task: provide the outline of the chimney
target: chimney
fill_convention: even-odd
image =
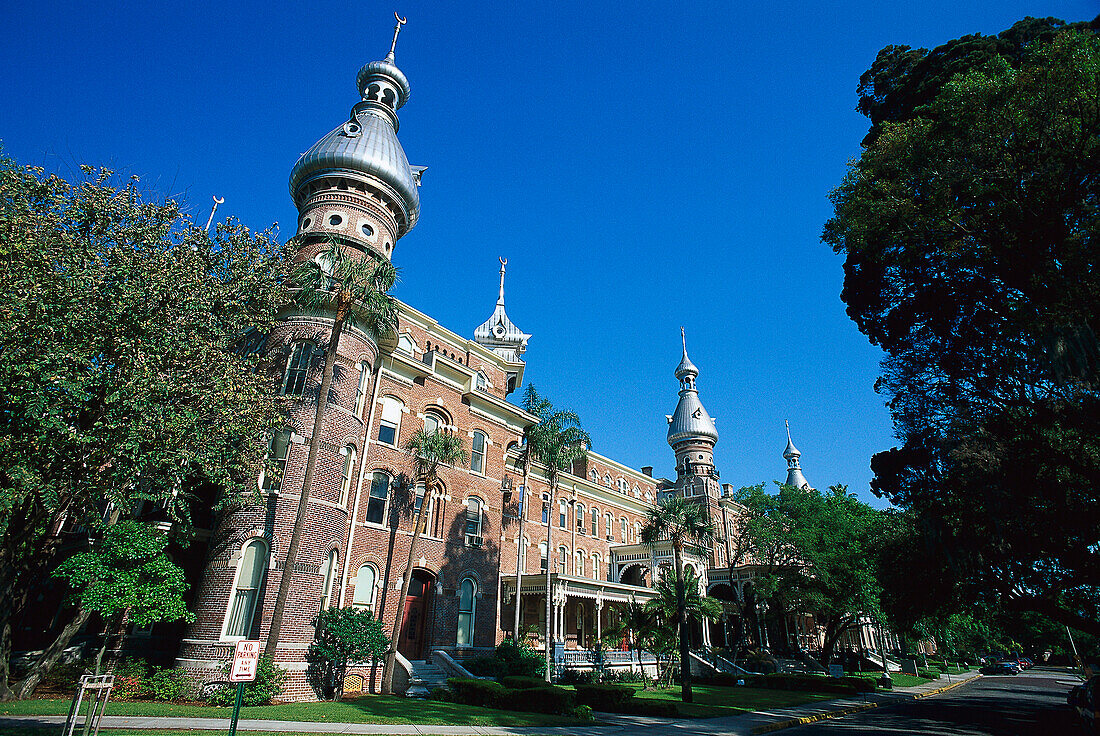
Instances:
[[[641,466],[641,471],[645,476],[653,478],[653,466]]]
[[[729,496],[733,494],[733,485],[729,483],[724,483],[726,484],[722,484],[722,496],[724,497]]]

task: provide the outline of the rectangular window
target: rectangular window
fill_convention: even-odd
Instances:
[[[577,531],[583,535],[585,531],[585,509],[582,505],[577,505],[575,514]]]
[[[400,423],[404,405],[401,401],[391,396],[385,396],[382,401],[382,409],[378,434],[378,441],[383,444],[396,445],[398,437]]]
[[[547,552],[547,547],[545,542],[539,544],[540,556],[540,572],[545,573],[547,570],[548,565]]]
[[[367,505],[366,522],[376,524],[383,524],[384,514],[389,487],[389,476],[381,472],[375,472],[372,477],[372,482]]]
[[[567,528],[567,502],[564,500],[559,500],[559,526],[562,530]]]
[[[542,501],[542,506],[541,523],[545,524],[549,522],[550,508],[550,504],[548,495],[544,495]]]
[[[479,431],[474,431],[471,444],[471,471],[480,474],[484,472],[485,453],[486,435]]]
[[[467,500],[465,542],[468,547],[482,547],[482,525],[481,502],[477,497],[472,497]]]
[[[281,488],[281,484],[287,464],[291,434],[289,430],[277,430],[273,435],[269,445],[268,458],[271,466],[271,470],[265,470],[261,476],[261,489],[268,491],[277,491]]]
[[[593,508],[591,515],[591,535],[594,537],[598,537],[599,515],[598,509]]]
[[[353,474],[357,452],[354,445],[349,444],[343,449],[342,453],[344,456],[339,503],[340,506],[346,507],[353,480],[352,474]]]
[[[558,549],[558,570],[559,574],[566,574],[567,560],[567,549],[563,546]]]
[[[354,411],[357,417],[362,418],[367,397],[367,390],[369,386],[369,369],[367,363],[360,363],[360,373],[354,407]]]
[[[281,391],[282,395],[299,396],[303,394],[309,362],[313,347],[311,343],[305,342],[299,342],[294,344],[287,366]]]

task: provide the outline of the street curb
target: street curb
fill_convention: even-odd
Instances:
[[[866,703],[858,705],[851,706],[804,717],[785,720],[755,727],[750,731],[753,735],[773,732],[792,727],[829,719],[837,718],[873,708],[878,707],[878,703]]]
[[[920,699],[940,694],[947,691],[982,677],[983,675],[979,674],[974,676],[931,691],[914,695],[914,699]]]

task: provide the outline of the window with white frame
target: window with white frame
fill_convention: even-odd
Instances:
[[[578,576],[584,576],[584,553],[580,550],[575,551],[575,565],[574,574]]]
[[[445,430],[447,426],[447,421],[445,417],[437,411],[430,410],[425,412],[424,419],[424,431],[429,434],[433,434],[437,432]]]
[[[356,416],[362,418],[368,393],[370,374],[370,369],[367,363],[360,363],[360,369],[354,408],[354,412]]]
[[[575,508],[576,526],[578,533],[585,534],[585,514],[586,510],[584,506],[578,503]]]
[[[326,558],[322,568],[322,575],[323,579],[322,588],[322,594],[320,604],[320,610],[323,611],[330,607],[333,587],[335,575],[338,564],[338,556],[336,550],[332,550]]]
[[[624,544],[628,542],[628,523],[625,517],[620,517],[619,524],[620,522],[620,542]]]
[[[488,390],[489,386],[489,382],[484,373],[479,371],[475,377],[475,388],[482,391]]]
[[[539,543],[540,561],[540,572],[546,573],[548,565],[547,548],[547,544],[545,541]]]
[[[542,506],[541,523],[546,524],[549,522],[550,514],[550,496],[547,494],[542,494]]]
[[[372,475],[371,486],[368,499],[366,513],[366,522],[376,524],[383,524],[387,500],[390,487],[390,476],[381,471],[375,471]]]
[[[598,528],[599,528],[600,513],[598,508],[593,507],[591,511],[591,535],[598,538],[599,534]]]
[[[521,542],[520,551],[519,569],[522,575],[527,573],[527,553],[530,543],[528,538],[524,537]]]
[[[559,546],[558,551],[558,573],[563,575],[567,573],[568,551],[565,546]]]
[[[381,443],[389,445],[397,445],[402,414],[405,406],[401,400],[392,396],[383,396],[382,401],[382,409],[377,439]]]
[[[238,564],[236,578],[226,620],[224,637],[229,638],[246,638],[251,632],[259,590],[262,584],[268,561],[268,545],[263,539],[251,539],[243,546]]]
[[[599,482],[599,474],[596,469],[592,469],[589,474],[590,479],[594,482]]]
[[[635,544],[640,543],[641,531],[641,523],[636,521],[634,525],[634,536],[633,540]]]
[[[373,610],[375,598],[377,571],[370,564],[365,564],[360,567],[354,580],[354,591],[352,604],[355,609]]]
[[[605,535],[607,541],[613,541],[614,537],[613,530],[613,514],[609,512],[605,514]]]
[[[471,441],[470,468],[472,472],[480,474],[484,473],[485,462],[486,434],[480,431],[474,431]]]
[[[567,529],[567,501],[563,499],[559,499],[559,528],[563,529]]]
[[[291,430],[281,429],[274,432],[270,440],[267,459],[271,470],[265,468],[261,473],[259,484],[262,489],[268,491],[278,491],[281,487],[281,483],[286,469],[291,441]]]
[[[467,498],[466,510],[465,545],[471,547],[482,547],[482,500],[476,497]]]
[[[398,338],[397,350],[410,356],[414,354],[414,342],[408,334],[403,334]]]
[[[416,518],[419,518],[421,508],[426,498],[427,498],[428,507],[424,511],[423,517],[424,521],[421,531],[423,533],[428,527],[429,518],[431,514],[434,494],[427,494],[424,484],[418,483],[415,488],[415,497],[413,511],[413,523],[415,527]]]
[[[601,558],[600,554],[594,552],[592,556],[592,575],[593,579],[598,580],[600,579],[600,574]]]
[[[624,479],[620,477],[616,480],[618,488],[622,493],[627,494],[629,491],[629,486],[628,482]]]
[[[347,506],[348,499],[353,480],[353,474],[357,453],[355,445],[350,443],[345,446],[341,452],[344,457],[340,490],[339,505],[345,507]]]
[[[312,342],[303,342],[294,343],[288,360],[280,393],[289,396],[302,396],[304,389],[310,360],[313,350]]]
[[[456,644],[460,647],[468,647],[473,646],[473,638],[475,618],[475,608],[477,587],[475,581],[468,577],[463,579],[460,585],[458,615],[458,627]]]

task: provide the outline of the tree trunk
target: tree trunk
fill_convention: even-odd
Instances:
[[[556,498],[557,483],[556,474],[551,467],[550,472],[550,481],[549,495],[547,503],[547,547],[545,581],[546,614],[545,629],[545,673],[544,678],[547,683],[551,683],[552,651],[551,637],[552,625],[551,579],[552,561],[552,547],[551,538],[552,530],[553,504]]]
[[[523,570],[520,562],[524,559],[523,549],[523,532],[524,522],[527,511],[527,499],[529,478],[530,460],[526,457],[527,449],[525,455],[523,481],[519,514],[519,524],[517,534],[517,556],[516,595],[513,634],[515,643],[519,646],[520,638],[521,604],[521,585]]]
[[[272,611],[269,632],[264,651],[265,655],[275,658],[285,609],[288,600],[295,569],[302,533],[308,512],[310,492],[322,435],[324,414],[333,377],[333,370],[340,338],[350,305],[341,303],[338,308],[328,346],[312,431],[310,446],[302,488],[276,600]]]
[[[22,699],[29,697],[40,682],[56,663],[73,638],[91,615],[91,610],[80,609],[77,614],[63,629],[54,640],[43,652],[32,666],[25,677],[11,688],[15,698]]]
[[[691,685],[690,662],[688,639],[688,614],[685,601],[684,579],[682,567],[682,550],[679,544],[674,543],[673,547],[676,578],[677,609],[679,622],[679,649],[681,674],[681,694],[682,702],[689,703],[693,702],[693,695]]]
[[[0,624],[0,702],[11,700],[15,695],[8,686],[10,673],[9,669],[9,665],[12,646],[11,641],[11,627],[10,622],[6,617]]]
[[[387,695],[392,694],[393,679],[396,662],[397,649],[406,600],[410,587],[414,563],[423,525],[423,519],[430,502],[430,490],[434,483],[426,476],[423,481],[425,488],[425,493],[415,520],[415,524],[402,585],[402,593],[398,600],[396,615],[392,631],[390,646],[385,659],[382,688],[382,694]],[[413,501],[415,504],[415,485],[413,491]]]

